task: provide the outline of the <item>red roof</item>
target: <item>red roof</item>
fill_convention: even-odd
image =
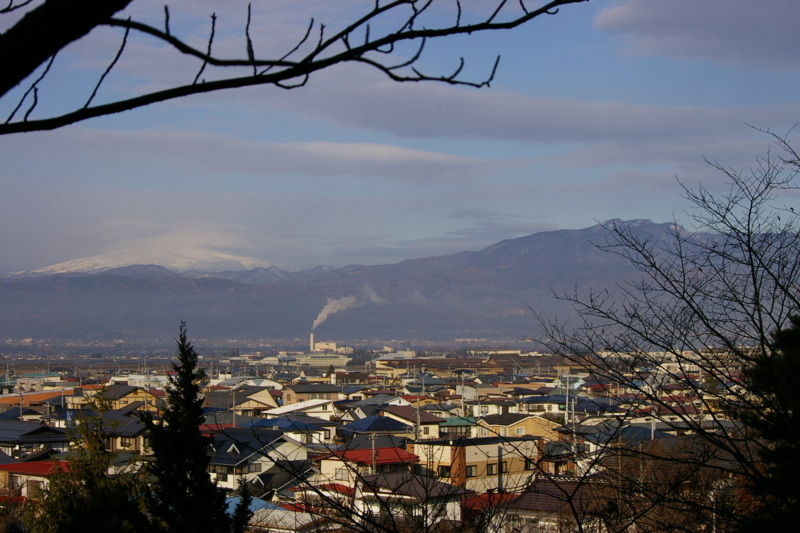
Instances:
[[[328,484],[324,484],[317,487],[321,490],[331,491],[339,493],[350,496],[354,495],[356,489],[341,484],[335,483],[330,483]]]
[[[475,511],[480,511],[492,509],[503,503],[511,500],[517,497],[517,494],[497,493],[488,493],[484,494],[480,494],[466,498],[464,501],[464,506],[468,509]]]
[[[216,423],[212,424],[202,424],[199,426],[201,434],[206,434],[204,435],[212,434],[216,434],[222,432],[223,430],[235,427],[234,423]]]
[[[10,463],[0,465],[0,470],[15,474],[38,476],[48,476],[57,471],[68,472],[69,469],[67,461],[51,461],[35,461],[19,463]]]
[[[295,512],[310,512],[311,508],[301,503],[283,503],[278,506],[287,510]]]
[[[375,464],[381,465],[386,464],[411,463],[415,463],[419,460],[418,456],[410,453],[400,448],[392,447],[375,448]],[[373,451],[370,449],[360,449],[356,450],[335,451],[326,457],[335,456],[343,460],[363,465],[371,465],[373,461]]]

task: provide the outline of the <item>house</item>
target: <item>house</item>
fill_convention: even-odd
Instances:
[[[283,390],[283,405],[288,406],[312,400],[330,400],[331,402],[343,399],[342,387],[334,385],[324,384],[313,384],[300,383],[287,386]]]
[[[356,483],[353,499],[354,519],[368,523],[372,521],[395,525],[400,529],[406,527],[416,531],[432,527],[441,522],[459,522],[463,519],[461,501],[464,496],[471,494],[470,490],[433,479],[408,473],[395,473],[364,476]]]
[[[101,401],[108,402],[110,409],[114,410],[123,408],[132,403],[141,402],[140,410],[155,412],[159,411],[158,399],[156,395],[142,388],[120,384],[114,384],[99,390],[98,395]]]
[[[445,422],[440,425],[440,434],[443,438],[447,437],[448,438],[469,437],[474,435],[474,429],[479,419],[471,417],[465,417],[455,416],[444,418]]]
[[[258,427],[268,429],[274,429],[282,431],[286,435],[299,442],[306,444],[317,444],[328,445],[332,444],[335,436],[336,423],[314,417],[290,414],[283,417],[256,420],[251,423],[252,427]]]
[[[389,406],[382,410],[382,416],[392,418],[398,421],[415,428],[415,438],[420,439],[438,439],[440,436],[440,426],[445,420],[414,407],[406,406]]]
[[[18,496],[30,498],[36,498],[41,490],[48,487],[50,477],[57,472],[68,472],[68,465],[67,461],[55,461],[47,460],[15,463],[0,464],[0,490],[3,496]]]
[[[300,443],[284,435],[282,431],[256,428],[231,428],[215,435],[212,442],[209,469],[213,481],[223,489],[233,490],[238,488],[240,480],[251,483],[258,475],[272,467],[278,461],[300,461],[308,459],[306,448]]]
[[[366,475],[379,474],[409,473],[420,457],[398,447],[377,447],[373,449],[350,449],[340,450],[324,454],[314,459],[320,474],[314,479],[314,484],[328,484],[333,483],[352,488],[354,487],[358,479]]]
[[[400,437],[413,438],[414,434],[414,428],[393,418],[375,415],[371,415],[363,419],[341,426],[337,432],[340,436],[347,438],[358,434],[381,435],[389,435],[400,438]]]
[[[505,503],[505,513],[496,516],[511,530],[521,533],[558,533],[569,531],[605,532],[600,516],[605,509],[609,508],[610,502],[603,495],[603,490],[598,490],[590,483],[541,477],[536,479],[526,491],[517,498]]]
[[[441,418],[464,416],[464,410],[460,404],[450,403],[431,403],[433,404],[422,405],[421,409],[426,412]]]
[[[542,440],[532,437],[495,437],[484,438],[441,439],[437,441],[417,441],[407,446],[409,452],[419,456],[418,474],[448,482],[481,493],[491,490],[503,490],[509,492],[518,492],[530,482],[536,472],[536,466],[541,457],[540,447],[544,444]]]
[[[293,505],[282,505],[270,504],[254,511],[248,526],[248,531],[255,533],[317,533],[335,529],[337,525],[318,513],[310,513],[301,506]]]
[[[497,400],[487,400],[466,402],[465,407],[467,413],[471,416],[479,417],[517,412],[517,405],[513,401],[496,399]]]
[[[46,448],[50,448],[59,452],[66,451],[69,447],[69,437],[64,429],[51,427],[36,422],[32,422],[0,420],[0,451],[16,458],[22,458],[31,453]]]
[[[301,402],[290,404],[286,404],[280,407],[261,412],[265,418],[277,418],[292,414],[303,415],[315,417],[330,421],[334,414],[333,401],[328,399],[312,399]]]
[[[213,407],[233,411],[239,416],[259,416],[265,411],[279,407],[272,393],[272,389],[267,387],[247,386],[237,386],[239,387],[227,390],[219,390],[206,393],[204,404],[205,407]]]
[[[147,454],[151,452],[149,441],[149,432],[136,412],[145,407],[141,402],[134,402],[124,408],[103,413],[101,418],[106,436],[106,450],[113,452],[129,452],[139,454]]]
[[[535,415],[516,413],[508,414],[490,415],[478,420],[473,436],[480,437],[500,436],[504,437],[513,436],[519,437],[527,435],[541,437],[551,441],[559,438],[556,429],[561,426],[556,423]]]

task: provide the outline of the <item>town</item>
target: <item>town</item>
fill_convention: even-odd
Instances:
[[[265,357],[258,354],[236,354],[213,361],[201,386],[205,419],[199,430],[210,440],[208,473],[234,502],[245,486],[254,503],[247,530],[264,532],[373,530],[390,522],[392,530],[519,532],[606,531],[625,521],[663,520],[664,508],[674,501],[697,508],[690,516],[723,531],[727,505],[739,505],[731,495],[735,488],[730,466],[698,458],[702,466],[689,472],[664,466],[678,460],[690,465],[698,447],[698,429],[727,435],[736,427],[715,399],[734,394],[742,372],[731,359],[709,376],[701,368],[710,356],[724,362],[720,354],[686,354],[648,353],[647,365],[615,355],[616,381],[605,366],[542,353],[517,350],[460,350],[446,354],[385,349],[373,352],[370,359],[353,366],[352,349],[329,342],[316,342],[312,333],[308,350]],[[47,492],[51,478],[69,470],[71,453],[83,444],[74,429],[76,421],[94,416],[101,421],[106,450],[115,456],[107,474],[137,470],[153,458],[149,432],[140,415],[146,411],[157,418],[164,409],[175,372],[154,370],[114,372],[100,380],[59,366],[43,372],[17,372],[5,375],[0,407],[0,489],[5,503],[37,499]],[[723,391],[708,384],[720,374],[731,377]]]

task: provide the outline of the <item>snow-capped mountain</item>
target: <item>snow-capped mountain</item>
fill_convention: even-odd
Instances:
[[[175,250],[164,250],[139,248],[113,251],[103,254],[67,261],[28,272],[15,272],[10,276],[39,276],[57,274],[91,274],[133,265],[156,265],[179,273],[191,271],[208,272],[212,273],[230,271],[251,270],[255,268],[267,268],[271,266],[269,262],[249,257],[236,255],[200,247]]]

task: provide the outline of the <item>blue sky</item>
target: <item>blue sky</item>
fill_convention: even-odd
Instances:
[[[492,88],[478,90],[434,84],[398,84],[367,68],[344,64],[313,76],[305,87],[289,91],[263,86],[193,97],[81,123],[50,132],[0,137],[0,248],[0,272],[34,269],[73,259],[130,250],[211,250],[255,258],[263,264],[294,270],[320,265],[376,264],[482,248],[497,241],[549,229],[586,227],[610,218],[687,221],[678,181],[722,191],[723,177],[704,162],[704,156],[737,170],[750,168],[769,147],[769,138],[747,124],[784,133],[800,120],[800,60],[797,56],[800,4],[794,0],[597,0],[572,6],[513,31],[447,39],[432,43],[419,66],[429,73],[450,72],[462,55],[467,62],[465,77],[483,79],[498,54],[503,58]],[[40,91],[40,104],[31,117],[82,104],[116,49],[121,32],[101,28],[62,52]],[[369,1],[284,0],[253,3],[253,34],[257,54],[272,58],[293,45],[311,16],[334,27],[372,5]],[[135,35],[97,98],[106,101],[193,78],[199,65]],[[219,55],[240,55],[246,1],[185,0],[170,3],[172,30],[202,46],[210,12],[217,11]],[[159,24],[163,3],[133,0],[130,15]],[[0,115],[8,116],[24,87],[0,100]],[[467,16],[475,16],[492,3],[487,0],[464,1]],[[445,16],[454,2],[444,2],[440,16]]]

